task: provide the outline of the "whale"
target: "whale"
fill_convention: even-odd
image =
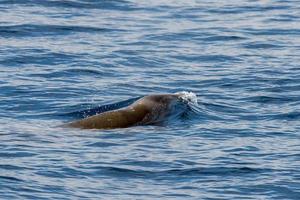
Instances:
[[[179,93],[172,94],[155,94],[149,95],[142,97],[131,104],[123,108],[108,111],[88,117],[83,119],[70,122],[64,125],[64,127],[76,128],[85,129],[106,129],[125,128],[133,126],[152,125],[157,125],[161,124],[165,122],[171,117],[177,117],[183,113],[187,104],[184,101],[183,94]],[[178,110],[178,106],[180,107]]]

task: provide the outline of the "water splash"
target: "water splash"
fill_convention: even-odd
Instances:
[[[196,105],[198,105],[197,97],[195,93],[192,92],[182,91],[180,92],[178,92],[174,94],[179,94],[180,96],[179,98],[185,102],[189,104]]]

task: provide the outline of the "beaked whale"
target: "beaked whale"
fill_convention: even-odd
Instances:
[[[183,103],[182,93],[177,93],[173,94],[157,94],[145,96],[139,99],[130,105],[121,109],[113,110],[105,112],[79,120],[64,125],[64,127],[69,127],[85,129],[105,129],[124,128],[133,126],[146,125],[153,125],[158,124],[166,120],[169,116],[174,114],[176,115],[180,114],[181,111],[174,113],[174,107],[178,104]],[[185,111],[182,109],[178,109],[180,110]]]

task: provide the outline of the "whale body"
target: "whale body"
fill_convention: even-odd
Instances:
[[[79,120],[67,124],[63,127],[69,127],[85,129],[103,129],[124,128],[132,126],[147,125],[154,125],[159,124],[165,121],[168,117],[172,116],[172,117],[180,115],[185,109],[176,109],[176,106],[180,105],[184,105],[181,93],[176,93],[174,94],[157,94],[145,96],[132,103],[132,104],[123,108],[118,109],[105,112]]]

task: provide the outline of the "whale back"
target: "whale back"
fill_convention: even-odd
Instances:
[[[175,105],[179,105],[180,99],[178,94],[160,94],[156,95],[151,95],[143,97],[136,101],[132,104],[124,108],[119,109],[105,112],[80,120],[75,121],[66,125],[70,127],[88,129],[102,129],[123,128],[140,125],[150,125],[159,124],[164,121],[169,116],[173,113]]]
[[[164,122],[168,117],[173,115],[176,116],[177,114],[174,115],[174,111],[181,111],[174,108],[178,105],[181,104],[179,97],[179,95],[173,94],[159,94],[157,95],[152,95],[146,96],[142,98],[138,101],[133,104],[133,106],[140,104],[144,105],[148,108],[149,112],[143,119],[143,120],[137,123],[137,125],[149,125],[160,124]]]

